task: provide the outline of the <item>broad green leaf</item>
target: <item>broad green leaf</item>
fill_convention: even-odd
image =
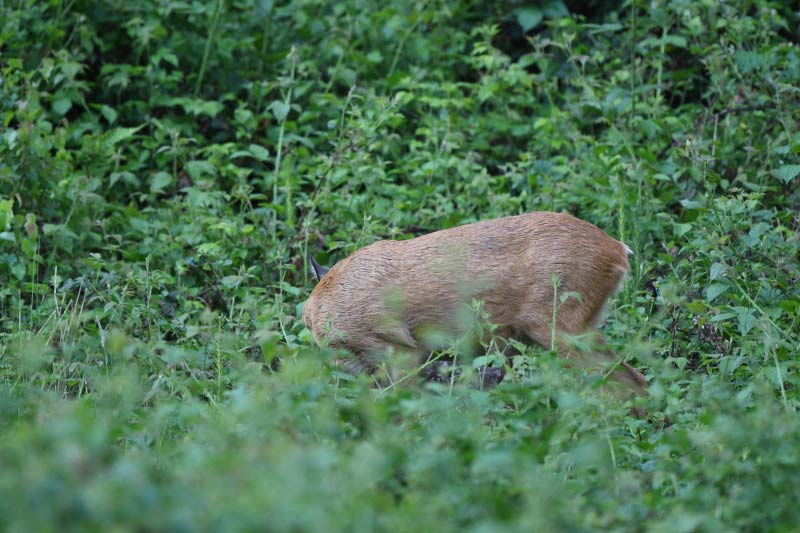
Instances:
[[[170,98],[166,100],[165,105],[177,105],[183,108],[185,112],[197,116],[202,116],[215,117],[224,109],[224,105],[220,102],[211,100],[205,100],[198,98],[193,98],[179,97],[177,98]]]
[[[688,223],[674,223],[675,233],[677,237],[682,237],[688,233],[692,230],[692,224]]]
[[[198,179],[206,175],[216,175],[216,168],[208,160],[195,160],[187,162],[186,167],[187,173],[194,179]]]
[[[219,253],[221,249],[220,243],[216,242],[209,242],[199,245],[196,249],[197,253],[201,255],[215,255]]]
[[[248,149],[252,157],[261,161],[265,161],[270,159],[270,155],[269,151],[265,148],[259,145],[253,144],[248,145]]]
[[[100,111],[104,118],[111,124],[115,123],[118,117],[118,113],[112,108],[106,105],[102,105],[100,108]]]
[[[737,50],[734,54],[735,60],[741,71],[746,74],[762,66],[764,62],[764,56],[756,52],[747,50]]]
[[[518,23],[522,28],[526,32],[535,27],[543,20],[543,11],[537,7],[531,6],[522,6],[514,9],[513,13]]]
[[[280,122],[284,121],[288,114],[290,110],[289,104],[279,100],[275,100],[277,101],[273,101],[270,107],[276,119]]]
[[[549,19],[553,19],[561,17],[565,17],[569,16],[569,11],[565,3],[561,0],[551,0],[544,4],[542,8],[543,13],[545,17]]]
[[[232,275],[228,275],[230,276],[225,276],[220,279],[220,283],[225,287],[229,289],[232,289],[237,287],[241,284],[242,280],[242,276]]]
[[[13,203],[14,203],[12,199],[2,199],[0,202],[0,230],[7,230],[10,228],[13,217]]]
[[[60,115],[64,115],[71,109],[72,105],[72,101],[66,98],[59,98],[54,101],[52,105],[53,111]]]
[[[173,177],[169,173],[162,171],[155,173],[151,179],[150,189],[152,193],[156,193],[160,192],[164,189],[169,186],[173,183]]]
[[[789,165],[785,165],[773,170],[772,173],[773,175],[784,183],[787,183],[794,179],[800,172],[800,165],[791,164]]]
[[[724,277],[727,271],[727,266],[721,263],[713,263],[710,269],[709,276],[709,280],[715,280]]]
[[[721,283],[713,283],[706,288],[706,300],[710,303],[717,297],[721,294],[726,291],[728,287],[727,284]]]
[[[105,133],[102,141],[104,145],[110,147],[115,145],[118,143],[131,137],[145,126],[141,125],[133,128],[127,127],[122,127],[114,128]]]
[[[730,319],[735,317],[737,314],[730,312],[722,312],[712,316],[709,322],[712,323],[722,322]]]
[[[739,331],[742,335],[747,335],[751,331],[754,326],[756,322],[756,318],[752,309],[746,308],[747,309],[737,310],[738,327]]]
[[[705,303],[701,300],[696,300],[691,302],[687,303],[687,309],[692,313],[698,314],[706,312],[706,307]]]
[[[150,224],[146,219],[135,217],[131,217],[128,221],[132,228],[143,233],[147,233],[150,229]]]

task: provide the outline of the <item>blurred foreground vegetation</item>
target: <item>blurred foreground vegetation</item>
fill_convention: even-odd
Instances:
[[[800,214],[800,55],[797,11],[778,1],[368,1],[18,0],[0,4],[0,529],[10,531],[82,530],[473,531],[794,531],[800,521],[800,377]],[[563,210],[593,222],[634,248],[633,272],[613,304],[605,330],[613,347],[649,376],[648,421],[631,418],[626,407],[597,394],[597,378],[565,370],[547,350],[533,347],[509,362],[509,375],[498,388],[482,392],[463,380],[382,388],[334,370],[331,351],[315,348],[298,315],[310,288],[308,257],[330,264],[381,238],[405,238],[459,224],[534,210]]]

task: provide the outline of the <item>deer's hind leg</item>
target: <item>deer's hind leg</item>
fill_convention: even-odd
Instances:
[[[598,329],[592,328],[585,332],[575,332],[592,345],[590,350],[582,350],[577,348],[574,341],[570,341],[570,332],[556,333],[557,352],[568,360],[570,365],[591,372],[609,373],[610,379],[620,386],[609,387],[616,396],[627,397],[638,395],[645,395],[647,391],[647,382],[644,375],[624,361],[620,361],[615,353],[608,347],[604,337]],[[552,330],[544,325],[536,325],[525,330],[529,338],[544,347],[552,346]]]

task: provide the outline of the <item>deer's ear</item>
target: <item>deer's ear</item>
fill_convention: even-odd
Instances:
[[[324,267],[319,264],[312,256],[310,259],[312,277],[318,282],[322,279],[329,270],[329,268]]]

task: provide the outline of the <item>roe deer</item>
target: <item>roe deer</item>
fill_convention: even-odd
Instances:
[[[391,348],[428,356],[433,346],[426,342],[425,328],[437,328],[454,336],[464,332],[457,318],[461,306],[469,306],[473,299],[481,301],[499,335],[550,347],[553,329],[554,275],[559,278],[558,293],[579,293],[558,304],[555,317],[559,353],[578,366],[610,371],[610,377],[624,386],[623,394],[646,394],[646,377],[605,348],[603,336],[597,329],[603,307],[629,270],[628,247],[591,224],[564,213],[535,212],[474,223],[436,232],[405,241],[380,241],[358,250],[327,271],[313,261],[314,271],[320,280],[303,308],[302,318],[317,342],[325,342],[335,348],[345,348],[355,355],[349,370],[374,372],[377,358]],[[595,349],[587,355],[569,346],[567,337],[591,331],[595,336]]]

